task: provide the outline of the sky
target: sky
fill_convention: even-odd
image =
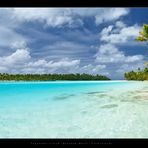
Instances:
[[[124,73],[133,70],[137,70],[139,67],[143,69],[148,58],[148,44],[135,41],[135,38],[138,36],[143,24],[148,23],[148,8],[71,8],[65,7],[67,8],[0,8],[0,73],[10,73],[14,74],[19,73],[41,73],[39,74],[48,73],[79,73],[98,74],[105,75],[112,79],[124,79]]]

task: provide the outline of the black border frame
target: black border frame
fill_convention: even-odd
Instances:
[[[0,0],[0,7],[148,7],[148,0],[80,0],[54,0],[7,0]],[[39,145],[86,145],[98,145],[102,146],[123,145],[148,145],[148,139],[133,139],[135,138],[128,139],[130,138],[125,139],[121,138],[123,139],[117,138],[119,139],[107,139],[103,138],[99,139],[91,139],[93,138],[85,139],[78,139],[80,138],[74,139],[33,139],[28,139],[22,138],[24,139],[18,138],[20,139],[15,139],[7,138],[9,139],[4,138],[0,138],[0,145],[32,145],[30,146]]]
[[[148,145],[148,139],[133,139],[135,138],[128,139],[130,138],[122,139],[118,138],[114,139],[104,139],[106,138],[98,139],[100,138],[96,139],[90,138],[83,139],[75,138],[77,139],[71,138],[67,139],[55,138],[43,139],[45,138],[39,139],[35,138],[31,139],[27,139],[23,138],[24,139],[18,138],[20,139],[13,139],[10,138],[6,139],[0,139],[0,146],[1,144],[8,145],[26,145],[30,145],[34,146],[39,145],[64,145],[62,146],[71,145],[94,145],[107,146],[120,145],[124,146],[129,145],[137,145],[135,146],[142,145]]]
[[[0,0],[0,7],[148,7],[148,1],[146,0],[72,0],[74,1],[70,0]]]

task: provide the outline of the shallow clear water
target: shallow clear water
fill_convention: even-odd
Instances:
[[[71,138],[134,138],[148,138],[148,82],[120,81],[71,81],[54,81],[52,82],[0,82],[0,138]]]

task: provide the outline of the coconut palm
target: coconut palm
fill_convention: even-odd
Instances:
[[[148,41],[148,24],[144,24],[143,27],[142,31],[139,32],[140,35],[135,39],[138,41]]]

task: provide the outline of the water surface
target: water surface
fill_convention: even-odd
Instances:
[[[3,138],[148,138],[148,82],[122,81],[54,81],[52,82],[0,82],[0,137]]]

